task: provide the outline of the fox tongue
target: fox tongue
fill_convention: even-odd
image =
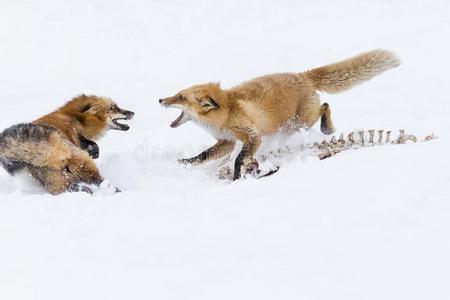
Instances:
[[[175,120],[172,122],[170,126],[173,128],[175,128],[182,124],[182,122],[180,121],[182,121],[184,116],[184,112],[181,112],[180,116]]]

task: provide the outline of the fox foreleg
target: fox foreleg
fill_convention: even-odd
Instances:
[[[230,154],[233,150],[235,145],[235,141],[229,140],[219,140],[215,145],[209,148],[198,155],[191,158],[178,160],[179,163],[184,164],[199,164],[218,159]]]
[[[80,143],[80,148],[88,152],[90,156],[94,159],[97,159],[99,156],[99,149],[98,145],[94,142],[85,138],[86,137],[84,137],[80,135],[79,136],[78,138]]]

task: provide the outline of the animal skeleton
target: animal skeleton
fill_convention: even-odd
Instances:
[[[321,143],[315,142],[312,144],[302,145],[293,149],[290,147],[285,147],[272,151],[267,152],[258,158],[262,161],[268,160],[271,158],[284,157],[298,151],[309,150],[311,151],[321,160],[331,157],[341,152],[348,150],[371,146],[375,146],[399,144],[405,144],[409,141],[414,143],[418,142],[417,136],[410,134],[405,134],[405,129],[400,129],[397,138],[393,139],[391,137],[392,131],[376,130],[372,129],[368,131],[369,136],[366,142],[366,134],[364,130],[357,131],[358,136],[355,138],[355,132],[350,132],[345,139],[344,133],[340,134],[338,139],[334,135],[329,139],[324,139]],[[231,161],[229,156],[220,164],[218,171],[218,175],[220,179],[229,179],[232,173],[229,165],[226,165]],[[433,133],[420,140],[423,142],[427,142],[437,138]],[[377,138],[375,142],[375,131],[377,134]]]
[[[343,136],[345,135],[341,134],[338,140],[334,136],[328,141],[324,140],[320,143],[314,143],[312,148],[319,150],[318,156],[321,160],[332,156],[343,151],[368,146],[392,144],[405,144],[409,141],[416,143],[418,140],[416,136],[411,134],[405,134],[405,129],[400,129],[398,137],[391,141],[391,132],[390,130],[386,132],[385,141],[383,144],[383,138],[384,130],[378,130],[378,138],[377,143],[374,142],[375,130],[373,129],[368,130],[369,136],[368,142],[366,143],[364,130],[358,131],[358,138],[356,141],[354,137],[354,132],[349,133],[346,141]],[[429,141],[437,138],[432,134],[423,138],[423,141]]]

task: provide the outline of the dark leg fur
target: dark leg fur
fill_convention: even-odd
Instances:
[[[82,149],[88,152],[90,156],[94,159],[97,159],[99,156],[99,149],[98,145],[94,142],[83,137],[84,136],[79,135],[80,146],[81,148]]]
[[[179,162],[183,164],[194,164],[201,163],[215,159],[218,159],[232,152],[234,148],[235,143],[234,141],[220,140],[215,145],[196,156],[191,158],[185,159],[180,159]]]
[[[320,126],[321,132],[327,135],[334,133],[335,129],[333,125],[333,123],[331,119],[331,111],[329,107],[328,103],[324,103],[321,107],[321,124]]]
[[[234,172],[233,180],[236,180],[240,178],[241,176],[241,169],[244,163],[244,159],[249,156],[249,150],[248,148],[244,146],[238,155],[235,161]]]
[[[84,192],[92,195],[93,193],[93,192],[89,187],[82,185],[78,184],[74,184],[76,185],[72,185],[69,189],[68,192]]]
[[[187,159],[180,159],[179,162],[183,164],[189,164],[200,163],[205,161],[213,155],[214,155],[214,151],[213,147],[212,147],[202,152],[198,155]]]

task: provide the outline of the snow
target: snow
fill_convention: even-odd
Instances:
[[[88,93],[112,97],[121,106],[136,112],[130,132],[111,132],[99,143],[101,152],[98,163],[104,177],[124,191],[117,195],[66,194],[55,197],[46,194],[24,174],[13,178],[0,169],[0,299],[400,299],[450,299],[450,166],[449,145],[448,54],[450,50],[450,4],[445,0],[313,1],[160,1],[110,1],[2,0],[0,4],[0,129],[50,112],[77,94]],[[402,60],[402,66],[340,95],[321,95],[330,105],[338,133],[359,129],[404,129],[421,137],[434,132],[440,139],[427,143],[367,148],[346,152],[324,161],[302,154],[284,159],[278,174],[260,180],[248,179],[230,184],[215,178],[216,163],[200,167],[181,167],[175,159],[195,154],[215,142],[205,131],[191,123],[176,129],[168,127],[179,111],[162,109],[157,101],[195,83],[218,81],[226,88],[256,76],[276,72],[299,71],[337,61],[376,47],[395,51]],[[320,136],[317,126],[308,133],[266,139],[263,151],[285,144],[296,144]]]

